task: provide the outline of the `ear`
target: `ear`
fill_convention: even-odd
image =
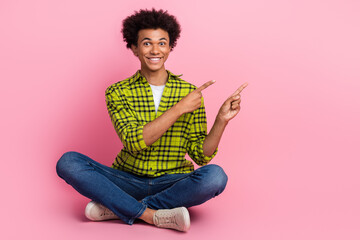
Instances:
[[[131,47],[131,49],[133,53],[137,58],[138,56],[138,47],[132,44]]]

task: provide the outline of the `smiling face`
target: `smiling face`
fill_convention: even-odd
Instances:
[[[165,71],[165,67],[164,64],[168,57],[171,50],[169,45],[170,41],[169,36],[167,32],[161,29],[143,29],[138,32],[138,39],[137,46],[133,45],[131,46],[132,52],[133,50],[134,55],[138,57],[141,63],[141,72],[154,72]]]

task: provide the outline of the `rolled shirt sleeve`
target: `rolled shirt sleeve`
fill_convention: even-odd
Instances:
[[[191,119],[189,137],[186,148],[188,154],[194,162],[200,166],[206,165],[214,158],[218,151],[217,147],[215,151],[211,156],[204,155],[203,149],[203,145],[205,138],[207,135],[207,123],[204,101],[202,97],[202,103],[200,107],[192,113],[193,115]]]
[[[135,154],[147,148],[147,146],[143,138],[143,132],[144,124],[139,123],[134,112],[130,108],[125,96],[120,90],[110,87],[105,91],[107,109],[113,125],[118,136],[126,149],[133,154]]]

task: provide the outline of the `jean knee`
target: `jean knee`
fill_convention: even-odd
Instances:
[[[75,166],[77,163],[77,159],[80,154],[76,152],[67,152],[62,155],[62,156],[58,161],[56,165],[56,171],[58,175],[58,176],[62,177],[68,173],[70,171],[76,170],[74,169],[76,168]]]
[[[223,192],[227,184],[228,178],[228,177],[224,171],[220,166],[214,164],[210,164],[203,167],[207,167],[207,177],[205,181],[204,182],[208,187],[212,189],[216,196]]]

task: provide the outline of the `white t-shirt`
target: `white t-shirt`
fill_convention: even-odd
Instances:
[[[157,113],[158,108],[160,103],[162,94],[165,87],[165,85],[157,86],[149,84],[152,90],[156,113]]]

